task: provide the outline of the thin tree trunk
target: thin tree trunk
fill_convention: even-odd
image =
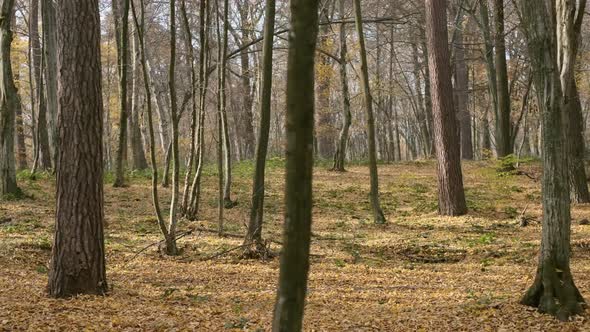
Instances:
[[[119,123],[119,135],[115,163],[115,176],[114,187],[121,187],[125,186],[124,171],[124,164],[125,152],[127,145],[128,97],[128,81],[129,37],[128,21],[129,17],[129,0],[112,0],[115,19],[115,32],[117,35],[117,57],[118,67],[119,89],[119,108],[120,112]]]
[[[133,73],[132,84],[132,96],[130,126],[130,141],[132,152],[132,168],[135,170],[143,170],[148,168],[141,132],[140,115],[142,109],[140,99],[140,76],[141,72],[140,67],[140,51],[138,46],[137,31],[134,31],[131,42],[132,42],[132,68],[131,72]]]
[[[465,51],[463,27],[461,26],[457,26],[455,30],[455,40],[453,45],[454,51],[455,83],[455,89],[457,104],[457,110],[460,128],[461,155],[463,159],[470,160],[474,159],[473,152],[473,146],[471,132],[471,116],[469,110],[469,77]],[[463,20],[459,19],[458,21],[460,25]],[[455,11],[460,12],[460,8]]]
[[[279,283],[275,305],[272,330],[276,332],[301,331],[307,287],[312,216],[312,189],[313,157],[314,107],[315,100],[314,91],[314,68],[315,48],[318,31],[318,1],[304,0],[292,0],[290,4],[291,12],[291,32],[289,36],[289,50],[287,70],[286,169],[284,243],[281,257]]]
[[[503,157],[512,153],[511,134],[511,110],[506,59],[506,50],[504,32],[504,0],[493,0],[495,24],[495,68],[497,76],[496,79],[498,102],[498,111],[496,125],[496,145],[498,157]]]
[[[98,0],[81,1],[75,0],[62,0],[57,3],[58,16],[58,43],[60,51],[58,57],[59,103],[59,129],[61,146],[58,154],[57,171],[57,201],[55,234],[49,273],[48,294],[53,297],[67,297],[79,294],[105,294],[108,290],[106,277],[103,227],[104,221],[103,171],[102,148],[103,109],[101,85],[100,38],[100,21]]]
[[[136,31],[138,35],[142,69],[143,74],[144,88],[146,96],[148,129],[150,141],[150,155],[152,170],[152,200],[161,233],[163,234],[165,243],[165,250],[167,254],[173,255],[178,253],[176,245],[176,237],[169,230],[164,220],[159,201],[158,188],[158,172],[156,154],[156,145],[153,124],[153,113],[151,100],[152,100],[149,74],[150,74],[145,52],[144,34],[145,28],[145,16],[144,1],[140,0],[140,18],[136,12],[134,2],[130,1]]]
[[[446,0],[425,0],[426,8],[426,30],[429,58],[431,97],[433,105],[435,142],[436,146],[439,200],[439,214],[452,216],[465,214],[467,210],[463,185],[463,178],[461,168],[461,161],[459,137],[459,132],[453,100],[448,43]]]
[[[16,177],[14,147],[15,113],[20,103],[14,81],[10,54],[13,35],[11,28],[11,23],[14,12],[14,0],[2,0],[0,10],[0,65],[2,77],[0,81],[0,197],[7,195],[16,195],[20,194],[20,190],[17,185]]]
[[[275,12],[276,4],[275,0],[267,0],[266,3],[264,33],[263,47],[262,76],[260,100],[260,127],[258,143],[256,151],[256,162],[252,190],[252,206],[250,212],[250,217],[247,232],[244,243],[249,246],[245,251],[244,256],[250,258],[264,256],[266,253],[262,237],[264,209],[265,181],[265,169],[270,129],[272,92],[272,79],[273,43],[275,20]]]
[[[241,75],[242,93],[242,103],[243,115],[242,122],[244,146],[244,158],[248,159],[253,157],[255,152],[255,136],[254,132],[252,111],[253,107],[252,84],[252,75],[250,67],[250,58],[248,50],[244,50],[240,54]],[[239,9],[240,19],[243,27],[247,24],[252,25],[249,21],[249,1],[246,1]],[[250,34],[243,30],[241,41],[241,48],[249,42],[248,37]]]
[[[568,142],[570,159],[569,168],[570,183],[571,199],[573,203],[590,203],[590,194],[588,188],[587,177],[585,169],[585,148],[583,118],[580,98],[576,83],[574,78],[572,78],[570,87],[571,91],[568,111],[570,123]]]
[[[48,136],[52,156],[51,158],[55,166],[56,162],[59,144],[58,140],[57,123],[57,41],[56,9],[54,1],[48,0],[41,0],[42,23],[43,35],[43,50],[45,73],[45,93],[47,101],[47,112]]]
[[[376,151],[375,140],[375,127],[373,115],[373,107],[372,97],[369,85],[368,68],[363,29],[362,22],[362,15],[361,11],[360,0],[354,0],[356,25],[359,40],[361,63],[361,86],[363,91],[366,113],[367,111],[367,123],[369,163],[371,191],[370,195],[372,210],[375,224],[381,224],[386,222],[385,218],[380,205],[379,192],[379,186]]]
[[[350,100],[350,96],[347,73],[347,53],[346,26],[344,22],[340,24],[339,38],[340,44],[340,58],[339,67],[340,79],[342,90],[342,127],[340,133],[333,164],[332,170],[341,172],[345,172],[345,162],[347,147],[349,136],[349,131],[352,121]],[[341,20],[344,21],[345,13],[345,0],[340,0],[339,8]]]

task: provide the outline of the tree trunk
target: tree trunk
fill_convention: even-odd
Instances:
[[[439,214],[455,216],[465,214],[467,210],[464,192],[461,165],[459,134],[453,100],[449,55],[446,6],[446,1],[432,0],[426,0],[426,30],[429,58],[431,97],[433,105],[435,142],[436,147],[439,199]]]
[[[242,126],[243,130],[244,150],[243,157],[246,159],[253,158],[255,151],[255,136],[254,131],[252,110],[253,106],[252,77],[250,66],[250,60],[249,51],[245,49],[240,54],[241,75],[242,93],[242,107],[243,111]],[[245,1],[239,8],[240,19],[243,27],[253,25],[249,20],[249,1]],[[249,41],[248,37],[250,34],[243,30],[240,48],[247,44]]]
[[[28,165],[25,138],[25,131],[23,117],[22,106],[17,92],[18,101],[15,106],[16,135],[17,151],[17,170],[24,170],[28,168]],[[14,75],[14,81],[19,81],[19,75],[17,71]]]
[[[570,159],[569,168],[570,183],[571,199],[573,203],[590,203],[590,194],[588,188],[586,171],[585,170],[585,161],[584,122],[579,94],[575,79],[571,79],[571,92],[568,112],[569,116],[570,125],[568,141]]]
[[[2,75],[0,82],[0,198],[5,195],[19,195],[20,191],[17,185],[16,177],[14,147],[15,113],[19,107],[19,101],[13,77],[12,67],[10,54],[13,35],[11,28],[11,19],[14,14],[14,0],[2,0],[0,10],[0,67]]]
[[[508,79],[506,59],[506,50],[504,32],[504,0],[493,0],[495,25],[495,68],[497,76],[496,81],[498,101],[498,109],[496,125],[496,147],[498,157],[505,157],[513,152],[511,141],[511,114],[510,95],[508,85]]]
[[[370,197],[374,221],[377,225],[387,222],[380,207],[379,190],[379,186],[376,151],[375,140],[375,127],[373,115],[373,107],[372,97],[369,84],[368,67],[362,22],[362,15],[361,11],[360,0],[354,0],[356,28],[359,40],[361,63],[361,85],[363,92],[365,107],[367,114],[367,124],[369,163],[371,191]]]
[[[119,134],[115,165],[115,176],[114,187],[121,187],[125,186],[124,171],[124,162],[127,140],[128,102],[127,98],[128,92],[127,88],[128,83],[129,35],[128,31],[129,3],[130,0],[112,0],[115,25],[115,32],[117,36],[117,54],[119,86],[119,107],[120,111],[119,126]]]
[[[47,125],[47,111],[43,80],[44,59],[43,58],[38,28],[39,18],[39,0],[31,0],[29,11],[30,37],[30,42],[32,54],[32,60],[34,71],[35,88],[37,112],[36,136],[38,145],[38,167],[42,170],[48,170],[52,168]]]
[[[244,243],[249,246],[245,251],[244,256],[249,258],[258,257],[263,257],[266,255],[265,246],[262,239],[262,235],[264,208],[265,182],[265,169],[270,129],[272,92],[272,79],[273,43],[275,20],[275,11],[276,5],[275,0],[267,0],[266,4],[263,46],[262,72],[262,76],[260,100],[260,127],[258,143],[256,151],[256,162],[252,190],[252,206],[250,212],[250,217],[247,232]]]
[[[533,284],[522,298],[521,303],[530,306],[536,307],[542,312],[557,316],[561,320],[566,321],[570,316],[583,313],[583,299],[574,282],[570,267],[570,244],[571,222],[568,171],[568,156],[567,141],[570,103],[575,102],[572,82],[577,49],[578,30],[581,25],[586,1],[573,2],[564,0],[556,0],[554,8],[547,8],[544,0],[519,0],[524,28],[531,60],[539,107],[542,113],[543,129],[543,216],[541,246],[537,271]]]
[[[48,0],[41,0],[42,23],[43,35],[43,41],[45,77],[45,93],[47,101],[48,138],[54,164],[56,163],[59,144],[58,140],[57,123],[57,111],[58,107],[57,102],[57,38],[56,11],[54,1]]]
[[[290,5],[291,10],[288,63],[287,69],[286,170],[284,243],[281,257],[279,283],[275,305],[272,331],[276,332],[301,331],[302,325],[309,267],[309,257],[312,215],[312,204],[313,145],[314,111],[314,71],[315,49],[318,31],[318,1],[304,0],[291,0]]]
[[[208,88],[208,80],[209,76],[207,72],[208,64],[209,41],[210,7],[209,0],[205,0],[200,3],[200,17],[201,21],[199,33],[199,39],[201,44],[199,58],[199,108],[197,134],[197,166],[191,186],[190,194],[187,205],[184,210],[185,217],[190,220],[196,220],[199,209],[202,173],[204,165],[204,151],[205,147],[204,140],[204,127],[205,121],[206,99]]]
[[[317,122],[316,133],[317,151],[320,158],[325,159],[329,158],[334,155],[334,144],[335,138],[331,107],[330,103],[331,95],[330,86],[332,78],[332,65],[330,57],[325,54],[320,52],[317,56],[319,61],[316,65],[316,79],[315,83],[317,91],[316,100],[316,112]],[[332,43],[330,33],[330,25],[326,24],[321,24],[318,40],[318,48],[330,54],[330,46]],[[322,0],[320,8],[320,22],[325,23],[330,21],[330,15],[329,11],[331,1]]]
[[[461,155],[463,159],[469,160],[473,160],[473,146],[471,132],[471,116],[469,110],[469,79],[467,63],[465,57],[465,49],[463,27],[458,25],[455,30],[455,40],[453,45],[454,51],[455,83],[455,89],[457,104],[457,110],[460,128]],[[461,26],[462,19],[457,20]],[[463,10],[460,8],[455,11],[459,12]]]
[[[340,79],[342,90],[342,126],[334,157],[334,162],[332,170],[341,172],[345,172],[345,162],[348,139],[349,139],[349,129],[352,122],[349,87],[348,83],[347,66],[348,61],[347,56],[346,23],[344,23],[345,15],[345,0],[340,0],[339,10],[340,12],[340,17],[343,22],[340,25],[339,37],[340,45],[340,58],[339,67]]]
[[[140,116],[141,111],[140,92],[140,51],[138,46],[137,31],[135,31],[132,36],[132,84],[131,118],[129,122],[130,126],[130,141],[132,153],[132,169],[137,170],[143,170],[148,168],[147,161],[144,149],[141,131]]]
[[[58,94],[60,146],[57,167],[57,202],[55,235],[50,266],[48,289],[49,295],[53,297],[66,297],[78,294],[104,294],[108,290],[106,278],[103,226],[104,222],[104,212],[102,150],[103,107],[101,88],[100,36],[100,18],[97,0],[82,1],[74,0],[62,0],[57,3],[58,19],[58,43],[60,51],[58,56],[59,90]]]

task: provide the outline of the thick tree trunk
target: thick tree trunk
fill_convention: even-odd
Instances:
[[[568,170],[568,154],[567,143],[570,119],[568,115],[571,103],[575,101],[572,82],[577,48],[577,33],[581,25],[586,1],[572,2],[564,0],[556,0],[554,8],[547,8],[544,0],[520,0],[523,23],[532,65],[535,86],[544,88],[537,88],[538,103],[542,112],[543,130],[543,217],[541,246],[538,267],[534,283],[522,298],[521,303],[538,308],[542,312],[557,316],[561,320],[567,320],[570,316],[583,313],[582,305],[584,301],[574,282],[570,268],[570,242],[571,224]]]
[[[449,54],[446,9],[446,1],[432,0],[425,0],[426,8],[426,31],[429,54],[431,97],[433,105],[435,142],[436,148],[439,195],[439,214],[455,216],[465,214],[467,210],[463,185],[463,178],[461,168],[461,161],[459,137],[459,132],[453,100]]]
[[[125,185],[124,172],[124,159],[126,154],[127,142],[128,102],[128,77],[129,43],[129,31],[128,27],[129,7],[129,0],[112,0],[115,24],[115,32],[117,35],[117,51],[119,94],[119,108],[120,112],[119,123],[119,133],[117,149],[115,161],[115,176],[114,187],[122,187]]]
[[[52,155],[51,160],[56,164],[58,149],[59,145],[57,127],[57,38],[57,31],[55,2],[50,0],[41,0],[42,23],[43,35],[43,50],[45,74],[45,93],[47,101],[47,113],[48,135],[49,143]]]
[[[12,67],[10,54],[13,35],[11,28],[11,19],[14,14],[14,0],[2,0],[0,10],[0,70],[2,77],[0,80],[0,198],[5,195],[19,195],[20,191],[17,185],[16,178],[14,147],[15,113],[19,105],[19,101],[13,77]]]
[[[60,147],[57,166],[57,202],[55,235],[49,274],[48,292],[51,297],[66,297],[82,293],[87,294],[104,294],[108,290],[106,278],[103,226],[104,216],[102,149],[103,108],[101,90],[100,37],[100,18],[97,0],[80,1],[76,0],[62,0],[57,3],[58,19],[58,43],[60,51],[58,56],[59,90],[58,94]]]
[[[340,0],[339,5],[340,17],[343,22],[340,25],[339,37],[340,45],[340,55],[339,70],[342,93],[342,126],[334,157],[334,162],[332,170],[341,172],[345,172],[345,161],[347,148],[347,144],[349,139],[349,129],[352,123],[349,86],[348,84],[347,65],[348,60],[347,57],[346,23],[344,23],[345,13],[345,0]]]
[[[506,58],[506,53],[504,25],[504,0],[493,0],[494,10],[495,32],[495,68],[497,76],[496,81],[498,101],[498,109],[496,125],[496,147],[498,157],[503,157],[509,155],[513,152],[511,136],[511,108],[507,69]]]
[[[374,221],[378,225],[386,222],[385,218],[380,205],[379,192],[379,186],[376,151],[375,140],[375,127],[373,115],[373,106],[372,97],[369,85],[368,66],[364,38],[360,0],[354,0],[356,28],[359,40],[361,63],[361,85],[363,92],[365,107],[367,114],[368,149],[369,157],[370,183],[371,190],[370,197]]]
[[[315,48],[318,31],[318,1],[304,0],[292,0],[290,4],[291,12],[291,32],[289,36],[289,50],[287,71],[286,170],[284,242],[281,258],[279,282],[274,314],[272,330],[276,332],[301,331],[307,287],[312,216],[312,204],[313,149],[314,107],[314,68]]]
[[[260,100],[260,127],[258,143],[256,151],[256,162],[252,190],[252,206],[250,212],[250,218],[244,244],[249,245],[245,251],[244,256],[249,258],[256,257],[263,257],[267,254],[262,238],[264,207],[265,183],[265,170],[266,160],[270,130],[272,93],[272,79],[273,43],[275,20],[275,12],[276,4],[275,0],[267,0],[266,4],[264,34],[263,47],[262,72],[262,76]]]

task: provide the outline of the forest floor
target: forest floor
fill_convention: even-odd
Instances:
[[[316,166],[314,182],[314,217],[308,299],[304,325],[306,331],[590,331],[590,316],[580,316],[565,324],[517,303],[532,281],[540,239],[540,182],[526,176],[497,173],[496,162],[468,162],[463,165],[469,216],[451,218],[437,216],[435,161],[419,161],[379,166],[382,204],[389,223],[380,227],[372,223],[368,198],[369,173],[366,166],[351,166],[345,174],[331,172],[324,166]],[[111,290],[106,297],[81,296],[63,301],[46,297],[47,268],[54,225],[54,182],[47,177],[31,180],[23,176],[20,182],[29,199],[0,202],[0,330],[129,330],[266,331],[270,329],[278,272],[278,258],[269,261],[239,260],[239,250],[211,259],[213,255],[241,244],[250,205],[252,164],[239,162],[234,169],[234,197],[240,204],[226,213],[226,232],[240,236],[219,238],[214,232],[197,231],[179,240],[183,253],[177,257],[162,257],[154,246],[134,258],[138,251],[161,238],[154,217],[147,174],[134,173],[127,188],[113,189],[108,178],[105,188],[107,277]],[[575,279],[583,295],[590,299],[590,225],[581,225],[580,220],[590,217],[590,205],[573,207],[572,266]],[[281,242],[284,171],[282,160],[270,159],[268,167],[265,227],[264,237]],[[180,221],[179,229],[216,229],[216,181],[214,172],[208,170],[203,186],[201,221],[196,222]],[[541,172],[538,162],[531,162],[522,166],[528,174],[538,178]],[[525,209],[532,224],[520,228],[517,219]],[[163,207],[169,202],[169,193],[164,192]],[[272,249],[279,253],[280,245],[273,243]]]

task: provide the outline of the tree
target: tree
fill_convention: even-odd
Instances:
[[[352,122],[349,87],[347,72],[347,47],[346,28],[344,8],[345,0],[340,0],[339,4],[340,18],[341,19],[339,35],[340,47],[339,72],[342,89],[342,125],[334,157],[334,162],[332,170],[341,172],[345,172],[345,167],[346,149],[349,137],[349,129]]]
[[[504,157],[512,153],[511,126],[511,110],[506,59],[506,52],[504,24],[504,0],[493,0],[495,31],[495,64],[498,107],[497,113],[496,130],[496,145],[498,157]]]
[[[2,0],[0,10],[0,68],[2,68],[2,77],[0,81],[0,198],[6,194],[17,195],[20,193],[16,180],[14,146],[15,116],[16,109],[20,107],[20,102],[18,98],[17,91],[14,81],[10,54],[13,35],[11,28],[11,19],[14,14],[14,0]]]
[[[463,185],[459,137],[459,131],[454,106],[451,79],[448,39],[446,8],[446,0],[425,0],[426,8],[426,31],[428,50],[428,58],[430,74],[430,88],[434,117],[434,124],[435,148],[437,161],[439,214],[453,216],[466,214],[467,210]]]
[[[570,128],[568,131],[569,134],[568,141],[570,159],[569,168],[570,183],[571,199],[573,203],[590,203],[590,193],[588,189],[587,178],[584,161],[585,161],[585,150],[584,127],[583,125],[584,121],[579,93],[575,79],[572,75],[570,90],[571,92],[570,96],[571,100],[568,111]],[[580,36],[580,31],[576,31],[576,35]]]
[[[256,162],[252,190],[252,206],[250,212],[250,217],[245,242],[248,246],[244,255],[246,257],[255,257],[265,253],[265,248],[262,238],[262,233],[264,209],[265,181],[265,170],[270,128],[271,115],[273,52],[275,17],[276,4],[275,0],[267,0],[266,4],[263,49],[262,70],[262,76],[260,100],[260,126],[258,143],[256,151]]]
[[[309,267],[309,257],[312,215],[312,190],[314,114],[314,71],[315,49],[318,32],[318,1],[308,0],[291,0],[290,5],[291,10],[287,72],[286,161],[285,215],[283,251],[281,257],[279,282],[273,320],[273,331],[301,331],[303,317]]]
[[[119,138],[117,148],[115,166],[115,176],[114,187],[122,187],[125,185],[124,176],[124,160],[126,153],[127,144],[128,98],[128,73],[129,51],[129,30],[128,26],[129,14],[129,0],[112,0],[115,25],[115,29],[117,45],[117,56],[119,83],[119,108],[120,112],[119,125]]]
[[[43,59],[38,27],[39,21],[39,0],[31,0],[29,9],[30,39],[30,44],[32,56],[32,62],[34,70],[35,89],[37,114],[36,133],[33,134],[36,136],[37,146],[35,152],[33,171],[39,168],[42,170],[48,170],[52,168],[51,154],[50,151],[47,124],[47,112],[45,91],[43,73],[45,64]]]
[[[376,151],[375,126],[373,112],[373,101],[369,85],[368,66],[364,37],[360,0],[354,0],[356,28],[359,40],[361,64],[361,85],[363,93],[365,108],[367,115],[368,148],[369,158],[370,182],[370,197],[374,220],[375,224],[382,224],[386,222],[380,205],[379,194],[379,186]]]
[[[568,173],[568,152],[567,146],[570,105],[576,102],[574,87],[571,83],[573,78],[578,44],[578,35],[584,14],[586,0],[577,1],[555,0],[549,8],[544,0],[519,0],[521,15],[533,71],[533,78],[537,91],[538,104],[542,111],[543,129],[543,216],[541,246],[538,266],[533,284],[521,299],[521,304],[536,307],[542,312],[557,316],[561,320],[567,320],[570,316],[583,313],[582,304],[584,300],[574,282],[570,267],[570,248],[571,218]]]
[[[54,163],[57,159],[58,145],[59,147],[57,127],[57,37],[56,14],[55,1],[47,0],[41,0],[42,26],[43,42],[43,50],[45,74],[45,94],[47,102],[48,137]]]
[[[57,163],[57,202],[55,235],[50,266],[48,289],[49,295],[53,297],[66,297],[78,294],[103,294],[107,292],[103,227],[104,221],[103,203],[102,119],[103,111],[101,87],[100,36],[100,18],[97,0],[80,1],[76,0],[62,0],[57,3],[58,19],[58,43],[60,51],[58,57],[58,71],[59,89],[58,93],[60,146]]]

